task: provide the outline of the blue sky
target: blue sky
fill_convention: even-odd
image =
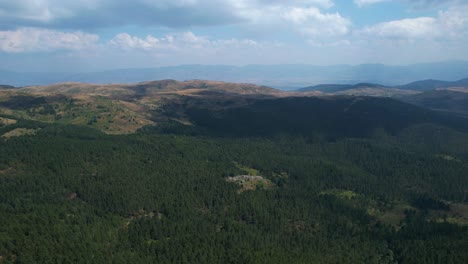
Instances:
[[[402,64],[450,60],[468,60],[468,1],[464,0],[247,0],[35,0],[0,0],[0,59],[3,63],[0,69],[18,71],[92,71],[121,68],[138,68],[186,64],[223,64],[236,65],[259,64],[314,64],[318,65],[371,63]]]

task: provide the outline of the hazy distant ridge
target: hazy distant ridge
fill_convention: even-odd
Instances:
[[[297,90],[299,92],[305,92],[318,91],[328,93],[334,93],[346,91],[350,90],[363,89],[397,89],[401,90],[422,91],[426,91],[438,89],[442,89],[456,87],[468,87],[468,78],[467,78],[456,81],[450,82],[451,81],[431,80],[433,79],[418,81],[402,85],[392,86],[386,86],[378,84],[368,83],[360,83],[352,85],[350,84],[323,84],[305,87]]]
[[[239,82],[256,84],[291,90],[316,84],[329,83],[344,84],[367,83],[377,83],[388,86],[399,85],[425,79],[456,80],[464,78],[468,75],[468,62],[440,62],[438,63],[417,64],[405,66],[392,66],[380,64],[344,65],[321,66],[309,65],[249,65],[240,67],[223,65],[189,65],[140,69],[127,69],[85,73],[22,73],[0,70],[0,84],[17,86],[40,85],[45,85],[62,82],[111,83],[134,83],[151,80],[172,79],[181,81],[195,79],[214,80],[230,82]]]

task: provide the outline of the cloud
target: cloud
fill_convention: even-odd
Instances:
[[[334,6],[335,5],[333,1],[331,0],[249,0],[231,0],[234,2],[245,2],[241,5],[260,8],[262,7],[274,5],[279,6],[277,5],[286,6],[311,6],[311,5],[323,8],[330,8]]]
[[[114,27],[132,25],[179,27],[232,24],[240,22],[241,18],[232,11],[229,1],[203,0],[135,0],[131,1],[125,0],[78,0],[74,1],[52,0],[20,0],[10,1],[0,0],[0,25],[9,28],[21,26],[46,27],[80,29],[91,28]]]
[[[181,51],[191,52],[196,51],[206,51],[210,50],[215,51],[230,49],[255,48],[261,47],[263,45],[256,41],[248,39],[211,39],[207,37],[197,35],[192,32],[174,33],[159,37],[151,35],[142,38],[125,33],[120,33],[115,36],[109,41],[100,43],[98,35],[84,33],[79,31],[73,32],[64,32],[40,28],[22,28],[12,31],[0,31],[0,52],[11,53],[41,52],[64,51],[96,51],[100,50],[127,51],[156,51],[160,52]]]
[[[214,51],[237,48],[252,48],[259,47],[262,45],[255,41],[247,39],[220,39],[212,40],[206,37],[196,35],[192,32],[183,32],[185,33],[171,34],[159,38],[149,35],[144,38],[140,38],[136,36],[133,36],[127,33],[122,33],[118,34],[106,44],[110,47],[128,51],[185,51],[187,52]]]
[[[466,4],[466,0],[464,4],[462,0],[442,0],[444,1],[438,0],[404,0],[405,3],[409,5],[413,8],[420,9],[432,8],[444,6],[454,6],[459,5]]]
[[[107,67],[141,67],[140,62],[145,62],[147,66],[152,64],[207,63],[243,64],[248,63],[300,63],[306,61],[322,63],[342,63],[348,58],[348,62],[377,61],[419,60],[434,58],[448,58],[450,54],[466,54],[466,44],[468,40],[468,9],[466,1],[449,0],[445,1],[425,0],[353,0],[355,4],[363,7],[385,1],[399,3],[392,11],[397,16],[413,16],[405,19],[382,22],[361,27],[351,21],[357,17],[348,17],[341,13],[339,1],[327,0],[107,0],[77,0],[73,1],[53,0],[0,0],[0,51],[2,58],[9,57],[13,63],[16,58],[22,57],[26,63],[36,56],[47,58],[55,56],[68,59],[74,63],[88,56],[90,66],[99,61]],[[429,15],[414,18],[418,8],[430,9]],[[102,40],[95,32],[102,33]]]
[[[129,35],[128,33],[120,33],[113,38],[109,43],[112,46],[125,50],[131,50],[136,49],[149,50],[154,49],[159,47],[162,40],[149,35],[144,39]],[[166,42],[170,42],[169,38]]]
[[[412,38],[427,37],[438,36],[440,32],[437,25],[437,20],[433,18],[429,17],[422,17],[418,18],[410,19],[405,19],[381,23],[373,26],[364,28],[361,32],[366,35],[373,36],[389,38]]]
[[[316,38],[323,38],[323,42],[327,42],[326,38],[348,34],[351,22],[336,12],[332,13],[325,10],[334,6],[334,2],[330,0],[156,0],[78,0],[74,1],[52,0],[20,0],[10,1],[0,0],[0,28],[13,30],[19,27],[37,27],[61,30],[66,29],[90,31],[111,27],[116,28],[129,25],[138,27],[153,26],[191,30],[195,27],[210,26],[215,27],[236,24],[245,32],[250,31],[258,31],[258,36],[273,28],[276,32],[280,30],[287,33],[292,31],[298,33],[307,39]]]
[[[446,36],[457,39],[465,37],[468,32],[468,18],[466,15],[468,12],[468,6],[459,7],[455,7],[451,8],[446,11],[439,11],[438,15],[438,19],[440,22],[440,27]]]
[[[413,9],[423,9],[434,8],[444,6],[451,6],[464,4],[463,1],[465,0],[442,0],[444,1],[438,0],[354,0],[354,2],[357,6],[362,7],[379,3],[386,2],[397,2],[405,4],[409,6]]]
[[[292,8],[283,13],[282,16],[285,20],[294,23],[298,30],[309,38],[322,38],[340,36],[347,34],[350,30],[351,22],[337,13],[323,13],[317,8],[312,7],[308,8]]]
[[[52,30],[37,28],[22,28],[12,31],[0,31],[0,51],[9,53],[32,52],[44,51],[65,50],[82,50],[87,49],[96,45],[99,39],[98,35],[84,33],[80,31],[74,32],[61,32]]]
[[[260,61],[268,61],[272,58],[278,58],[272,54],[280,54],[282,49],[277,42],[260,42],[249,39],[235,38],[214,38],[195,34],[190,31],[179,33],[173,33],[162,36],[148,35],[143,37],[136,36],[128,33],[121,33],[117,35],[109,41],[102,44],[105,48],[101,54],[103,56],[113,56],[114,61],[115,59],[128,63],[136,58],[143,63],[150,65],[160,64],[165,65],[192,64],[239,64],[254,63]]]
[[[161,26],[173,28],[186,28],[196,26],[216,26],[240,23],[246,23],[257,20],[257,16],[266,17],[268,10],[280,8],[281,9],[292,7],[307,7],[314,6],[322,8],[331,8],[334,4],[332,0],[135,0],[131,1],[125,0],[77,0],[73,1],[53,0],[0,0],[0,24],[3,29],[11,29],[19,26],[28,27],[39,27],[77,29],[84,29],[114,27],[129,25],[150,26]]]
[[[358,31],[358,35],[362,36],[383,38],[388,39],[420,39],[445,41],[461,39],[465,37],[468,30],[468,19],[466,16],[466,12],[468,12],[468,7],[454,7],[444,11],[439,11],[437,17],[423,17],[398,20],[380,23],[372,26],[366,27]]]
[[[383,2],[390,1],[392,0],[354,0],[354,2],[357,6],[362,7],[369,5],[370,5]]]

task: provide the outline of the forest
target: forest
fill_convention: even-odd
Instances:
[[[252,99],[245,105],[226,108],[227,100],[209,103],[190,98],[166,106],[152,114],[172,117],[146,126],[131,134],[111,135],[88,126],[19,119],[16,123],[0,125],[0,136],[22,129],[32,132],[18,136],[0,137],[0,263],[451,263],[468,263],[468,124],[466,118],[433,111],[390,99],[338,97],[333,99],[304,98]],[[236,181],[228,180],[240,175],[258,176]],[[191,125],[175,121],[182,117],[189,118]],[[2,118],[13,118],[5,113]]]

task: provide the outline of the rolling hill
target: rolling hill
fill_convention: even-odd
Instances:
[[[262,97],[280,96],[284,93],[268,87],[246,84],[242,84],[195,80],[180,82],[173,80],[161,80],[127,85],[107,84],[107,85],[76,83],[64,83],[45,86],[33,86],[0,91],[0,113],[17,118],[24,118],[37,121],[90,126],[112,134],[132,133],[144,126],[167,119],[167,117],[153,113],[169,102],[175,102],[187,97],[202,97],[213,98],[238,97],[242,96],[255,98]],[[236,99],[233,104],[242,104],[245,99]]]
[[[398,95],[402,95],[418,93],[417,91],[399,89],[391,87],[387,87],[382,85],[369,83],[359,83],[354,85],[342,84],[325,84],[307,87],[297,90],[297,92],[304,93],[315,91],[316,92],[321,92],[329,94],[340,95],[365,96],[390,97]]]
[[[451,82],[446,81],[434,80],[431,79],[413,82],[408,84],[395,86],[387,86],[370,83],[360,83],[352,85],[350,84],[323,84],[302,88],[295,91],[300,92],[309,92],[313,91],[326,93],[328,94],[343,95],[387,97],[411,95],[417,94],[425,91],[445,89],[462,89],[468,87],[468,78],[467,78]]]
[[[8,85],[0,85],[0,89],[14,89],[15,87]]]
[[[141,95],[139,96],[153,95],[157,93],[176,93],[184,91],[188,93],[196,93],[202,91],[211,91],[238,94],[273,94],[281,92],[278,90],[264,86],[260,86],[249,84],[241,84],[212,81],[194,80],[181,82],[174,80],[161,80],[159,81],[153,81],[134,84],[97,84],[75,83],[62,83],[46,86],[33,86],[21,88],[20,91],[33,92],[58,93],[65,94],[88,94],[108,96],[121,94],[128,95]]]
[[[468,93],[458,90],[434,90],[432,91],[427,91],[423,93],[407,96],[401,97],[401,100],[417,105],[435,110],[451,112],[466,115],[468,115]]]
[[[411,83],[405,85],[395,86],[397,88],[407,90],[425,91],[439,89],[457,87],[468,87],[468,78],[467,78],[452,82],[447,81],[433,80],[432,79],[428,80],[419,81]]]
[[[387,97],[396,97],[406,102],[438,110],[455,111],[462,113],[466,112],[463,96],[453,91],[428,93],[418,96],[418,91],[397,89],[374,84],[364,83],[353,85],[323,85],[302,89],[298,92],[285,92],[263,86],[212,81],[196,80],[181,82],[173,80],[162,80],[132,84],[102,84],[64,83],[45,86],[33,86],[11,89],[4,89],[0,94],[0,112],[18,118],[26,118],[31,120],[90,126],[111,134],[132,133],[145,126],[173,119],[186,124],[191,123],[187,110],[197,106],[220,109],[232,109],[236,107],[244,107],[259,99],[317,97],[333,95]],[[315,101],[311,99],[310,104],[319,104],[323,101]],[[288,120],[277,121],[282,124]],[[443,94],[455,95],[448,97]],[[313,111],[320,112],[318,108]],[[281,117],[281,112],[276,115]]]
[[[464,94],[452,91],[434,91],[435,95],[423,93],[407,97],[424,102],[419,106],[391,98],[339,95],[324,95],[318,92],[288,93],[261,86],[196,80],[183,82],[165,80],[145,83],[103,85],[71,83],[0,90],[0,253],[0,263],[79,263],[89,259],[94,263],[439,263],[463,263],[468,256],[468,123],[462,115],[428,109],[446,107],[453,104],[433,105],[430,98],[464,101]]]
[[[303,88],[296,90],[299,92],[303,92],[318,91],[327,93],[331,93],[342,92],[348,90],[367,88],[372,89],[376,89],[389,88],[378,84],[366,83],[359,83],[354,85],[348,84],[324,84],[313,86]]]

